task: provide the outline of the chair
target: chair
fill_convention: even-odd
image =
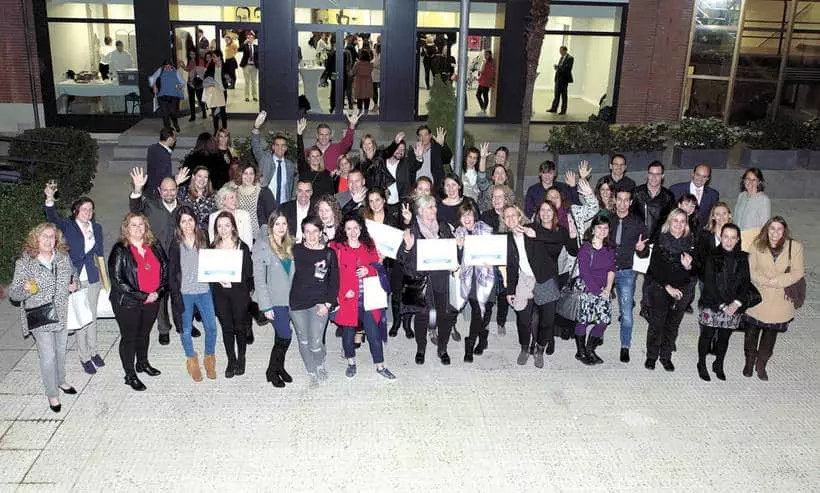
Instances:
[[[129,101],[131,105],[130,113],[135,113],[137,107],[141,107],[141,102],[140,97],[138,93],[131,93],[126,95],[125,96],[126,109],[127,111]]]

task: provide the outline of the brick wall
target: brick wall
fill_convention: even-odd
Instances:
[[[26,33],[24,26],[20,0],[0,0],[0,54],[0,59],[4,60],[3,69],[0,73],[0,103],[31,103],[31,92],[29,78],[29,66],[25,51],[25,42],[31,43],[35,61],[34,66],[36,72],[40,65],[36,57],[36,37],[34,32]],[[39,84],[39,73],[35,73],[37,84],[37,99],[41,101],[41,94]],[[31,15],[31,1],[27,0],[29,4],[29,15]]]
[[[618,123],[639,123],[651,121],[675,121],[679,119],[683,82],[694,0],[630,0],[623,59],[618,106]]]

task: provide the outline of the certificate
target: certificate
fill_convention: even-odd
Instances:
[[[465,237],[463,255],[464,264],[468,266],[506,265],[507,261],[507,235],[494,234],[492,235],[469,235]]]
[[[206,283],[226,281],[235,282],[241,282],[243,258],[243,253],[241,249],[228,250],[224,249],[200,249],[198,253],[198,258],[197,281]]]
[[[421,239],[417,241],[417,271],[450,270],[458,268],[456,239]]]
[[[403,231],[396,228],[379,223],[370,220],[366,220],[366,226],[369,233],[374,242],[378,252],[384,256],[395,259],[398,251],[402,245],[404,240]]]
[[[643,258],[638,257],[637,253],[633,254],[633,265],[632,269],[633,271],[645,274],[647,273],[649,267],[652,254],[653,245],[645,245],[649,249],[649,253],[647,257]]]

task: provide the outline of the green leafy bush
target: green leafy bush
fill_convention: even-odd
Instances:
[[[0,244],[0,284],[9,284],[13,276],[15,261],[19,258],[24,241],[29,231],[35,226],[45,221],[43,210],[43,196],[42,187],[31,185],[0,185],[0,208],[3,212],[0,216],[0,231],[3,231],[3,240]]]
[[[290,132],[286,131],[273,131],[261,134],[264,142],[263,146],[265,150],[271,151],[275,136],[283,136],[287,140],[288,148],[286,157],[294,162],[297,162],[297,151],[296,136]],[[251,135],[241,138],[235,138],[231,146],[238,152],[241,165],[248,163],[258,165],[253,155],[251,143]],[[309,144],[305,143],[306,147]]]
[[[9,145],[9,156],[24,159],[32,159],[38,161],[31,167],[25,163],[13,163],[23,178],[41,191],[46,182],[51,179],[58,180],[58,196],[63,204],[70,204],[92,188],[99,156],[97,143],[88,132],[72,128],[56,127],[27,130]],[[64,145],[49,144],[45,142],[63,143]]]
[[[675,146],[688,149],[728,149],[732,147],[741,139],[742,133],[737,127],[729,127],[721,120],[714,118],[684,118],[677,128],[673,129],[671,135]]]
[[[808,147],[808,134],[805,130],[804,124],[795,120],[786,118],[773,121],[767,119],[750,122],[744,129],[742,141],[750,148],[755,149],[781,150],[802,149]]]
[[[815,118],[804,123],[805,141],[806,147],[811,150],[820,150],[820,118]]]
[[[632,152],[652,152],[664,150],[666,135],[668,131],[668,125],[664,123],[651,123],[644,125],[619,125],[614,127],[612,131],[611,142],[611,151],[615,153]]]
[[[450,149],[455,152],[454,140],[455,138],[456,115],[457,101],[454,87],[450,84],[446,84],[437,76],[433,78],[433,84],[430,90],[430,98],[426,104],[428,111],[428,117],[427,124],[430,128],[434,139],[437,127],[443,127],[446,131],[446,142]],[[475,146],[475,140],[473,135],[465,130],[464,135],[464,147],[466,148]]]
[[[547,147],[551,152],[559,154],[586,154],[590,153],[605,154],[610,154],[612,137],[609,124],[603,121],[591,121],[582,123],[554,127],[550,132],[547,143]]]

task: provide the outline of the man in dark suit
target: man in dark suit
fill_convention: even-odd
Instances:
[[[427,125],[421,125],[416,132],[418,140],[415,146],[407,151],[409,156],[413,158],[421,164],[416,173],[416,179],[422,176],[426,176],[431,179],[436,187],[440,187],[444,176],[444,164],[449,164],[454,155],[445,142],[446,132],[443,127],[438,127],[435,141],[432,137],[432,133],[430,129]]]
[[[259,46],[255,44],[255,33],[248,30],[245,41],[239,49],[243,56],[239,66],[243,69],[243,73],[245,84],[245,100],[247,103],[252,95],[254,101],[258,101],[258,93],[257,89],[258,79],[259,55]]]
[[[691,182],[676,183],[669,188],[674,196],[676,201],[685,194],[690,193],[698,199],[698,208],[697,212],[698,224],[703,225],[708,223],[712,208],[720,199],[718,191],[708,186],[711,174],[711,168],[706,164],[702,163],[694,168]]]
[[[574,82],[572,74],[572,70],[575,58],[568,54],[568,50],[566,46],[561,46],[559,52],[561,56],[558,63],[554,65],[555,73],[554,81],[555,85],[555,96],[551,107],[547,112],[555,113],[558,108],[559,101],[561,101],[561,110],[559,114],[564,115],[567,110],[567,101],[568,85]]]
[[[203,29],[196,29],[197,39],[197,45],[198,53],[200,57],[204,58],[206,53],[210,50],[210,42],[204,34]]]
[[[266,112],[262,110],[257,117],[253,127],[251,141],[253,154],[259,167],[260,177],[260,186],[269,187],[276,200],[276,204],[280,205],[293,199],[297,174],[297,168],[295,163],[285,157],[288,146],[286,138],[281,135],[275,135],[272,147],[272,152],[264,149],[263,141],[259,130],[266,118]]]
[[[159,195],[159,187],[161,182],[165,177],[174,177],[171,155],[176,142],[176,133],[171,127],[165,127],[160,131],[159,142],[148,147],[146,158],[146,168],[148,179],[146,186],[149,196],[157,198]]]
[[[387,205],[397,211],[402,199],[410,194],[415,184],[417,171],[421,168],[422,163],[416,160],[414,156],[411,156],[406,142],[404,132],[398,132],[394,140],[385,150],[383,154],[386,168],[393,181],[386,183],[384,187],[388,194]],[[379,186],[377,178],[368,176],[367,181],[372,186]]]
[[[296,185],[296,199],[285,203],[280,206],[280,211],[287,219],[290,232],[297,242],[301,242],[302,238],[301,227],[302,220],[313,213],[314,200],[312,200],[313,192],[312,182],[309,180],[299,180]]]

